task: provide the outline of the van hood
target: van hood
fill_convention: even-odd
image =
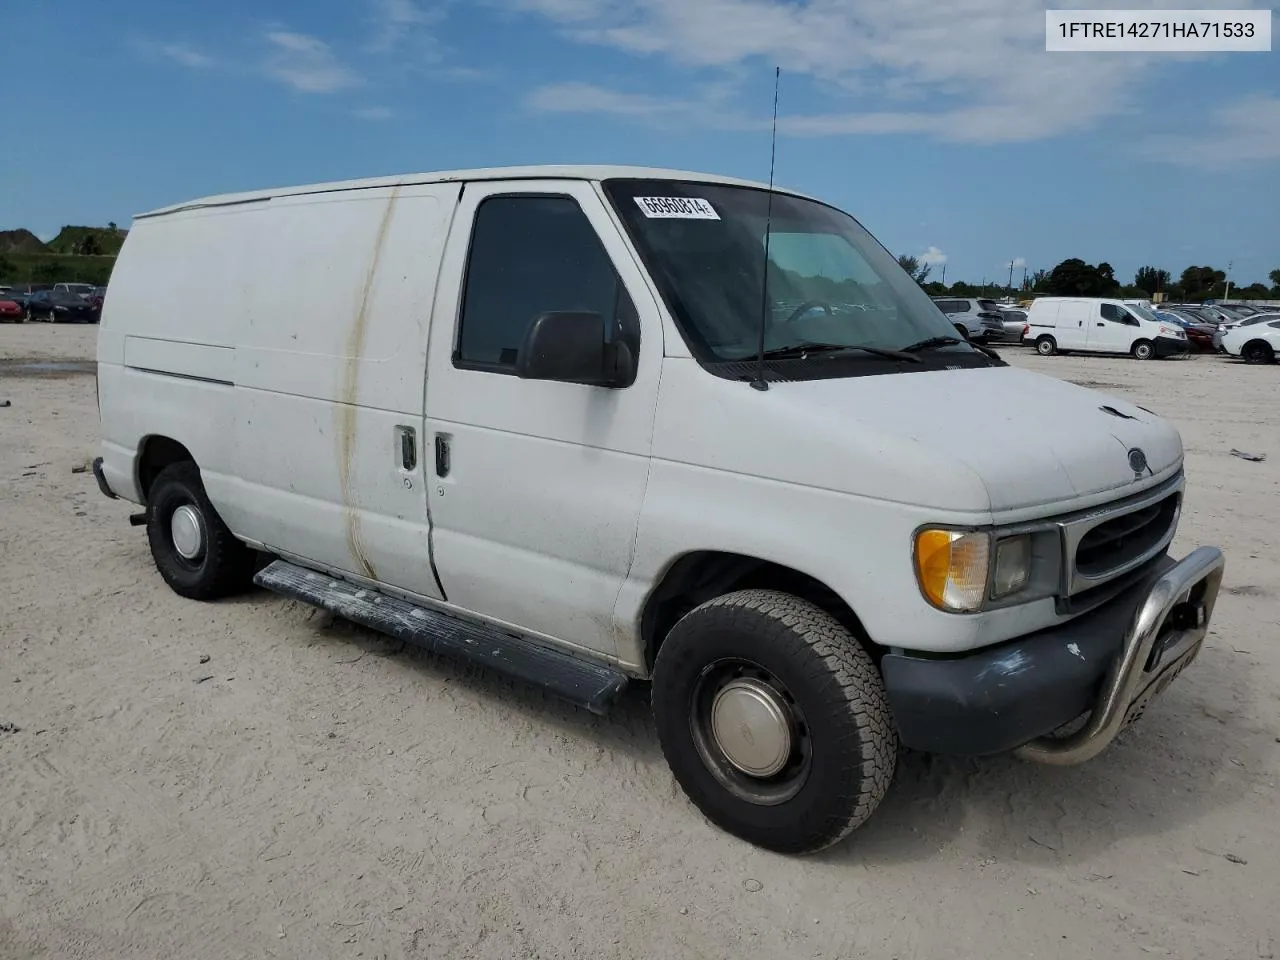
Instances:
[[[1114,490],[1117,498],[1169,475],[1182,464],[1182,440],[1173,425],[1131,402],[1025,370],[1003,367],[920,372],[771,384],[769,391],[739,390],[743,385],[719,380],[736,395],[716,403],[687,376],[664,378],[661,422],[655,437],[655,453],[688,462],[873,498],[952,510],[997,513],[1091,497]],[[723,440],[707,444],[705,428]]]

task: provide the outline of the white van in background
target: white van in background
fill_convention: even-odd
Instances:
[[[846,212],[791,192],[698,173],[570,166],[424,174],[212,197],[141,215],[126,236],[97,340],[102,447],[92,469],[104,494],[138,503],[158,573],[182,597],[207,601],[258,585],[436,652],[469,659],[603,713],[630,681],[648,680],[657,738],[678,782],[701,811],[733,834],[774,850],[803,853],[835,843],[869,817],[888,790],[900,747],[973,756],[1011,751],[1047,764],[1079,763],[1097,754],[1200,652],[1221,580],[1223,555],[1212,546],[1170,557],[1184,494],[1183,447],[1175,427],[1132,403],[1012,366],[967,342],[889,252]],[[959,399],[1000,419],[950,416]]]
[[[1140,360],[1184,354],[1191,349],[1185,332],[1176,326],[1160,322],[1151,311],[1139,304],[1104,298],[1039,297],[1034,301],[1028,313],[1028,340],[1033,342],[1038,353],[1043,356],[1074,351],[1119,354],[1129,354]]]

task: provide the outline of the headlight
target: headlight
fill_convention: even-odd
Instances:
[[[1185,337],[1185,332],[1181,329],[1177,328],[1161,326],[1159,330],[1161,334],[1177,338]]]
[[[988,583],[991,587],[990,600],[1008,597],[1023,589],[1029,582],[1032,552],[1030,537],[1024,534],[993,541],[992,533],[941,529],[923,529],[916,534],[914,552],[917,579],[926,599],[935,607],[950,612],[976,612],[988,599]]]
[[[999,598],[1011,595],[1022,589],[1027,583],[1030,575],[1031,553],[1031,544],[1030,537],[1026,535],[1007,537],[997,542],[992,581],[992,598]]]

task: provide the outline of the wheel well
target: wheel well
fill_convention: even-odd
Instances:
[[[154,481],[161,471],[172,464],[185,461],[194,461],[194,456],[180,443],[166,436],[153,435],[144,439],[140,449],[137,468],[139,489],[145,503]]]
[[[701,551],[683,556],[671,566],[645,604],[641,620],[641,631],[645,649],[646,667],[651,669],[662,642],[672,627],[686,614],[701,604],[724,594],[746,589],[770,589],[782,591],[809,601],[830,614],[859,640],[878,663],[879,655],[854,612],[838,594],[816,578],[782,565],[741,555],[721,552]]]
[[[1259,346],[1263,347],[1268,351],[1274,353],[1274,349],[1268,341],[1260,338],[1255,338],[1245,343],[1241,350],[1242,353],[1250,347]]]

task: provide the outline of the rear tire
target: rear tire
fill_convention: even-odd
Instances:
[[[1035,347],[1038,354],[1046,357],[1054,355],[1057,351],[1057,344],[1053,337],[1046,335],[1042,335],[1035,340]]]
[[[156,478],[148,494],[146,527],[153,558],[162,577],[175,592],[188,599],[209,601],[241,592],[250,586],[254,572],[254,553],[233,535],[223,522],[206,495],[196,463],[185,461],[166,466]]]
[[[1143,339],[1136,342],[1132,345],[1131,354],[1135,359],[1143,361],[1152,359],[1155,355],[1155,348],[1151,341]]]
[[[1241,357],[1247,364],[1266,364],[1274,362],[1275,357],[1273,349],[1265,341],[1257,340],[1245,344],[1241,351]]]
[[[716,825],[750,843],[782,853],[809,853],[837,843],[870,817],[891,785],[898,745],[883,683],[866,650],[833,617],[811,603],[778,591],[750,590],[729,594],[702,604],[677,623],[660,648],[653,675],[652,706],[659,739],[668,764],[690,800]]]

